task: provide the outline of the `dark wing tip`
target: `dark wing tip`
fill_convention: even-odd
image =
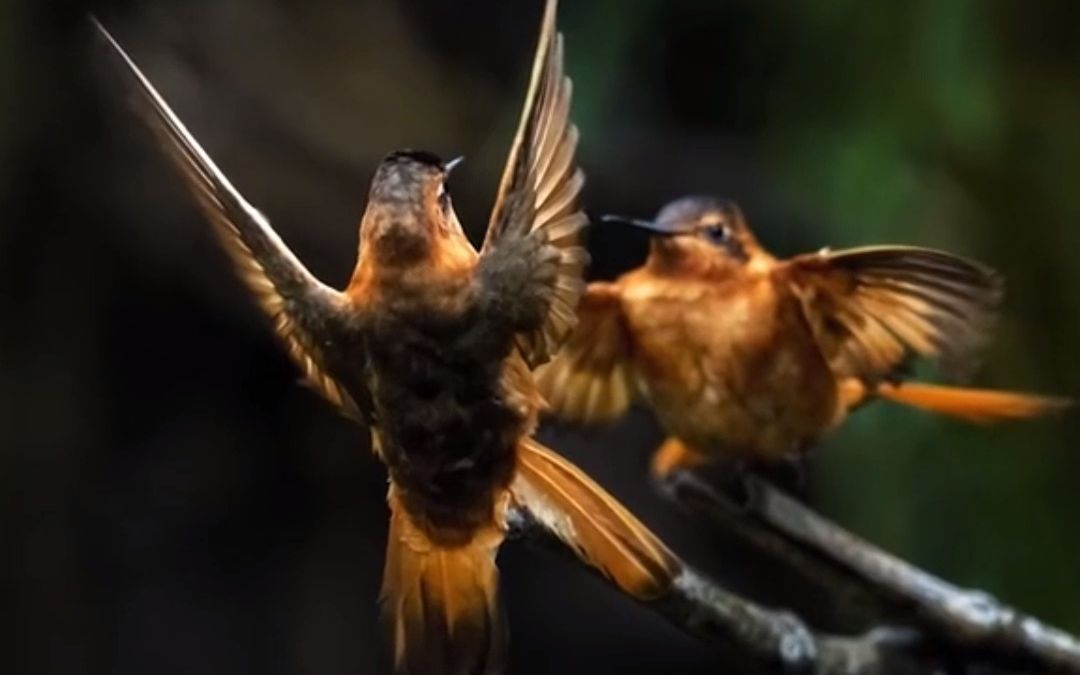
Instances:
[[[797,265],[818,278],[819,287],[830,299],[818,308],[829,316],[822,334],[834,334],[833,354],[842,368],[853,368],[857,375],[870,379],[898,375],[897,368],[916,355],[937,361],[942,373],[953,379],[967,379],[978,364],[977,352],[988,342],[1003,294],[1003,276],[986,265],[940,250],[908,246],[873,246],[800,256]],[[801,283],[814,285],[809,275]],[[829,276],[836,271],[842,276]]]
[[[965,292],[967,299],[989,309],[996,308],[1003,296],[1005,284],[1004,276],[994,269],[982,263],[938,249],[902,246],[881,246],[850,249],[827,254],[821,259],[831,265],[838,265],[859,272],[873,271],[914,274],[926,279],[933,278],[949,283],[954,292]]]
[[[86,17],[90,23],[97,31],[100,34],[107,37],[111,37],[107,29],[93,12],[89,12]]]
[[[138,78],[142,80],[142,75],[137,66],[119,42],[98,18],[95,14],[89,13],[87,16],[90,23],[98,36],[106,46],[110,47],[114,54],[119,57]]]
[[[911,257],[911,264],[925,267],[926,271],[963,284],[970,292],[970,299],[978,303],[983,309],[994,310],[998,308],[1004,296],[1005,282],[1004,276],[996,270],[980,262],[942,251],[930,249],[915,249],[916,254]]]

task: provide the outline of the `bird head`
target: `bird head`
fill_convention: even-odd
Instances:
[[[730,271],[744,267],[755,258],[765,254],[747,226],[741,211],[735,202],[712,197],[692,196],[678,199],[664,206],[653,220],[645,220],[606,215],[602,220],[606,222],[617,222],[647,229],[652,233],[649,260],[650,264],[668,268],[694,270]]]
[[[452,205],[447,181],[453,168],[461,162],[461,157],[446,163],[436,155],[423,151],[401,150],[392,153],[385,157],[377,169],[371,185],[367,208],[361,223],[361,247],[371,252],[381,264],[405,264],[425,259],[439,240],[462,232],[461,227]]]

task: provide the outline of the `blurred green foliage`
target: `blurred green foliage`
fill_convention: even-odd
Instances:
[[[372,672],[379,645],[375,606],[385,535],[385,470],[358,447],[356,431],[295,385],[296,376],[192,205],[91,55],[84,13],[93,8],[117,34],[223,168],[314,272],[334,284],[346,280],[355,251],[355,225],[372,168],[385,151],[408,146],[470,156],[453,185],[456,206],[471,234],[479,236],[520,106],[540,2],[401,0],[124,0],[60,3],[0,1],[0,148],[0,207],[1,316],[0,463],[3,528],[23,554],[3,559],[23,632],[13,656],[44,664],[34,672]],[[844,0],[563,0],[561,10],[590,210],[645,215],[682,193],[711,192],[739,200],[763,243],[778,254],[878,243],[935,245],[984,261],[1004,273],[1010,292],[975,384],[1080,396],[1080,27],[1080,3],[1073,0],[916,0],[890,3]],[[860,411],[816,452],[813,497],[817,505],[857,533],[961,585],[983,588],[1035,615],[1080,633],[1080,417],[987,428],[962,425],[880,403]],[[513,629],[518,672],[565,672],[593,659],[614,670],[715,672],[714,655],[578,570],[509,546],[500,559]],[[764,573],[650,492],[643,476],[656,432],[638,415],[606,434],[556,434],[555,445],[597,477],[690,559],[736,583]],[[592,232],[593,275],[612,276],[640,263],[645,243],[600,226]],[[783,605],[814,604],[784,579],[756,579]]]
[[[801,211],[812,230],[795,238],[835,247],[876,243],[911,243],[942,247],[986,261],[1006,273],[1010,289],[996,340],[976,381],[981,385],[1078,394],[1080,371],[1074,347],[1080,340],[1080,77],[1080,12],[1076,3],[1026,3],[965,0],[870,3],[854,0],[815,2],[686,2],[669,12],[702,16],[714,32],[706,36],[687,29],[676,39],[652,31],[666,3],[641,1],[632,12],[620,11],[613,1],[567,8],[578,19],[571,30],[587,35],[606,34],[602,49],[582,49],[575,61],[585,139],[611,112],[602,101],[637,62],[634,50],[665,50],[654,42],[685,38],[708,41],[698,50],[702,62],[689,77],[695,119],[709,120],[753,141],[749,151],[769,185],[766,192]],[[861,411],[817,452],[816,497],[828,512],[878,543],[959,583],[984,587],[1046,618],[1080,631],[1080,448],[1077,417],[989,429],[940,420],[881,404]],[[766,245],[786,254],[799,249],[784,240],[789,225],[755,219]]]

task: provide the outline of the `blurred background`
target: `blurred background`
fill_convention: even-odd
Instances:
[[[336,286],[349,278],[368,179],[381,155],[400,146],[468,156],[453,185],[458,213],[478,241],[520,109],[541,1],[448,3],[434,0],[120,0],[98,4],[0,1],[0,512],[2,608],[9,621],[0,669],[13,673],[381,673],[376,604],[386,533],[385,476],[359,432],[303,387],[152,140],[126,106],[84,16],[91,6],[117,35],[232,179],[314,272]],[[867,3],[860,0],[566,0],[562,12],[590,209],[645,216],[684,193],[712,193],[737,199],[765,244],[779,254],[870,243],[906,243],[941,247],[985,261],[1005,273],[1010,291],[996,338],[976,383],[1080,396],[1080,27],[1080,4],[1069,0],[964,0]],[[1067,630],[1080,631],[1080,453],[1078,416],[986,430],[881,405],[863,410],[818,450],[812,476],[812,503],[848,528],[956,583],[982,588]],[[582,571],[549,554],[511,543],[500,557],[512,633],[511,664],[514,673],[717,672],[716,656]],[[544,430],[544,438],[594,474],[693,563],[763,601],[819,615],[829,604],[660,500],[644,481],[646,461],[661,437],[648,415],[639,411],[622,425],[603,431]],[[644,259],[645,239],[599,226],[592,233],[593,276],[608,279]]]

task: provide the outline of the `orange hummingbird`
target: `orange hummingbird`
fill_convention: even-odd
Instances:
[[[578,326],[558,356],[538,372],[538,381],[554,413],[570,421],[589,423],[612,421],[638,399],[650,406],[669,436],[653,457],[651,471],[658,477],[720,457],[738,460],[796,459],[855,408],[871,400],[886,399],[936,413],[977,422],[1033,417],[1069,406],[1065,399],[901,381],[903,364],[914,356],[942,359],[961,359],[984,342],[1003,290],[1000,276],[986,267],[942,251],[906,246],[877,246],[806,254],[783,260],[773,257],[757,242],[736,203],[709,197],[686,197],[666,205],[652,221],[606,217],[649,229],[653,234],[646,264],[611,282],[590,284],[580,302]]]
[[[288,249],[266,219],[239,194],[130,58],[99,23],[97,28],[116,54],[141,112],[213,227],[243,281],[272,320],[274,328],[310,384],[345,415],[369,427],[375,452],[389,470],[390,529],[381,597],[397,670],[412,673],[492,673],[501,670],[504,634],[497,593],[496,553],[506,534],[510,508],[525,509],[630,594],[643,599],[663,590],[678,572],[679,563],[649,531],[581,471],[531,438],[543,402],[530,369],[548,360],[572,329],[587,256],[579,237],[588,220],[577,204],[584,179],[574,159],[579,134],[569,119],[571,86],[563,71],[563,37],[555,31],[556,0],[547,0],[525,106],[497,195],[483,247],[477,252],[467,239],[451,203],[447,180],[452,165],[427,152],[400,151],[389,154],[376,169],[360,226],[358,262],[348,286],[341,292],[319,282]]]

